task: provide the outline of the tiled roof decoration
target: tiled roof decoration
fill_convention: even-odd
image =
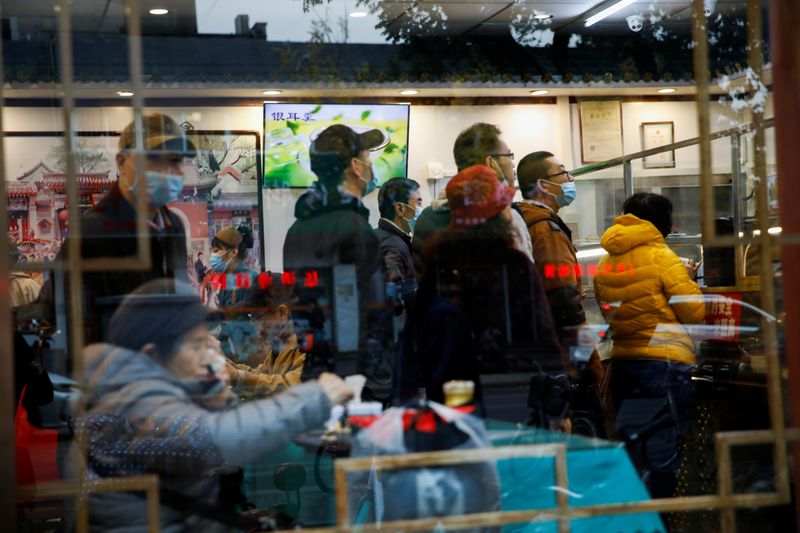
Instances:
[[[688,37],[674,37],[661,41],[643,36],[606,36],[572,48],[558,34],[552,46],[541,48],[519,46],[512,38],[452,39],[420,39],[408,44],[281,43],[233,36],[198,36],[185,37],[146,36],[142,37],[145,82],[153,84],[235,84],[348,82],[353,83],[402,83],[516,85],[555,82],[653,82],[678,80],[689,81],[693,78],[692,52]],[[77,34],[73,37],[75,79],[80,82],[119,85],[129,80],[126,36]],[[58,79],[54,41],[4,41],[5,81],[15,86],[50,83]],[[747,62],[745,42],[740,34],[731,34],[726,42],[714,45],[711,59],[711,75],[740,71]]]

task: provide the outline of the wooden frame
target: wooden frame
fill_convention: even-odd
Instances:
[[[486,526],[506,523],[510,524],[526,521],[557,521],[559,533],[569,532],[568,486],[566,452],[566,443],[532,445],[415,453],[411,454],[364,457],[336,460],[334,464],[335,473],[337,529],[351,531],[355,526],[360,531],[396,530],[413,531],[426,531],[442,527],[449,528]],[[359,472],[373,469],[396,469],[429,466],[455,465],[520,458],[543,457],[554,456],[555,463],[556,511],[550,510],[497,511],[453,516],[363,524],[351,524],[348,514],[348,501],[346,479],[348,473]]]
[[[86,497],[93,493],[138,492],[144,492],[147,512],[148,532],[159,532],[159,480],[157,475],[142,475],[127,477],[114,477],[82,482],[53,482],[31,485],[19,486],[17,490],[17,498],[28,500],[41,500],[80,496],[79,508],[82,512],[86,512]]]
[[[644,122],[640,124],[641,145],[642,151],[659,148],[663,146],[674,144],[674,122],[670,121],[663,122]],[[676,166],[675,157],[675,149],[644,157],[642,160],[643,168],[647,169],[664,168],[673,168]]]

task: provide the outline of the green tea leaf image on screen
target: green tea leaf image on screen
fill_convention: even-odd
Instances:
[[[264,139],[264,176],[263,187],[268,188],[306,188],[318,180],[311,169],[309,149],[316,136],[333,124],[343,124],[360,133],[376,128],[384,134],[384,143],[370,154],[374,172],[380,185],[392,178],[406,176],[408,125],[408,107],[399,105],[313,104],[281,104],[265,104]]]

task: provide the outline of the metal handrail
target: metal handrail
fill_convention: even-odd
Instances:
[[[626,162],[698,144],[701,142],[700,136],[667,145],[637,152],[604,161],[583,166],[571,171],[572,175],[576,176],[617,166],[622,165]],[[710,141],[726,137],[730,137],[751,132],[755,129],[755,124],[748,124],[711,133],[709,137]],[[765,119],[765,128],[774,127],[774,118]]]

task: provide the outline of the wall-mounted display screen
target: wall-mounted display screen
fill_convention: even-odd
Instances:
[[[373,153],[373,168],[380,185],[394,177],[407,177],[409,106],[404,104],[323,104],[265,103],[264,108],[264,188],[306,188],[317,179],[311,170],[309,155],[310,144],[324,129],[334,124],[345,124],[359,133],[372,129],[379,129],[384,134],[384,142]]]

